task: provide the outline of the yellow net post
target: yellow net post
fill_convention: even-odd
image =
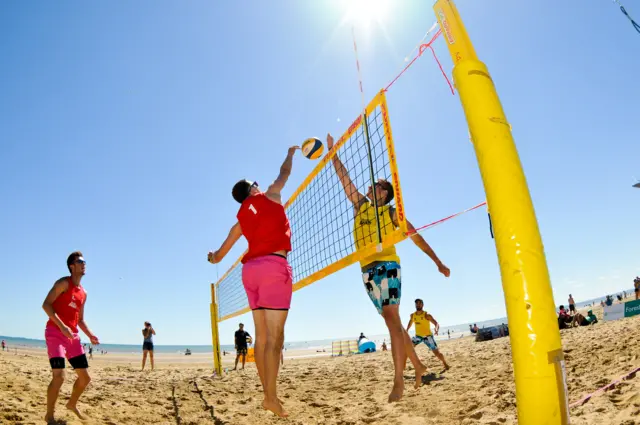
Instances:
[[[214,363],[214,370],[217,375],[220,376],[222,375],[222,364],[220,352],[219,334],[218,323],[218,313],[216,301],[216,293],[215,284],[211,284],[211,298],[210,311],[211,317],[212,339],[212,343]]]
[[[564,360],[549,275],[540,234],[532,202],[511,132],[492,80],[485,64],[479,61],[454,4],[449,0],[438,0],[433,7],[454,64],[453,77],[465,113],[490,207],[509,323],[516,389],[518,424],[556,425],[569,423],[569,417],[564,370]]]

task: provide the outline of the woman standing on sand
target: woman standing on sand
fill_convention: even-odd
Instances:
[[[153,351],[154,350],[153,343],[153,337],[156,333],[155,331],[149,322],[144,323],[145,328],[142,330],[143,338],[144,338],[143,345],[143,350],[142,369],[143,371],[145,366],[147,355],[149,355],[151,364],[151,370],[155,369],[154,368],[154,364]]]

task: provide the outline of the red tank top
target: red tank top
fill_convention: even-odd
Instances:
[[[74,333],[78,333],[77,325],[78,325],[80,309],[81,309],[86,299],[86,291],[80,286],[74,285],[70,277],[68,279],[68,289],[56,298],[53,304],[54,311],[63,323],[71,329]],[[58,327],[50,318],[47,323],[47,327]]]
[[[289,221],[285,213],[283,205],[271,200],[263,193],[246,198],[242,204],[238,212],[237,217],[244,235],[248,242],[249,248],[242,260],[243,264],[251,259],[273,253],[282,250],[291,251],[291,233]]]

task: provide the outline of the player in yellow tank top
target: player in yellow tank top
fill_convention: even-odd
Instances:
[[[431,316],[426,312],[420,309],[415,312],[411,314],[408,329],[410,328],[412,324],[415,324],[415,330],[416,336],[423,337],[432,336],[431,323],[429,319]]]
[[[399,307],[401,296],[401,273],[400,262],[394,246],[363,259],[361,263],[363,282],[369,297],[385,321],[390,333],[395,372],[393,388],[388,399],[390,403],[401,399],[404,391],[404,370],[408,356],[414,367],[416,379],[414,387],[418,388],[422,383],[422,375],[428,370],[416,354],[412,340],[402,324],[399,313]],[[366,195],[359,192],[357,187],[351,180],[347,170],[336,153],[332,159],[337,174],[347,197],[354,206],[354,222],[353,235],[357,251],[378,242],[378,222],[375,214],[380,218],[380,230],[383,237],[389,234],[399,227],[395,210],[390,204],[394,197],[393,186],[386,180],[380,179],[369,187]],[[414,233],[411,239],[423,252],[429,256],[443,275],[449,277],[450,270],[444,265],[421,235]],[[327,137],[327,145],[330,155],[334,141],[329,133]],[[408,230],[413,231],[414,227],[407,221]]]
[[[409,323],[407,327],[407,333],[414,322],[416,326],[416,336],[412,340],[413,344],[416,346],[423,342],[443,364],[446,371],[450,368],[443,355],[439,350],[431,330],[431,324],[433,323],[435,327],[435,333],[437,336],[439,329],[439,325],[435,318],[427,312],[423,310],[424,304],[421,299],[416,299],[415,302],[416,312],[411,314]]]

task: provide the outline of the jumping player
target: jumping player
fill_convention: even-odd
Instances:
[[[49,359],[53,375],[47,391],[47,410],[45,418],[46,423],[54,423],[54,411],[59,392],[65,378],[65,356],[77,374],[70,399],[65,407],[77,415],[81,420],[86,418],[77,408],[77,401],[91,380],[87,370],[88,364],[78,333],[78,327],[87,335],[93,345],[99,345],[99,340],[91,331],[84,320],[84,308],[87,295],[81,284],[81,280],[85,273],[86,263],[81,252],[77,251],[68,256],[67,265],[71,275],[60,279],[55,283],[44,301],[42,306],[49,318],[45,331],[45,337]]]
[[[443,364],[446,371],[450,368],[441,352],[439,350],[431,330],[431,323],[433,323],[435,327],[434,331],[436,335],[438,335],[439,325],[433,316],[423,310],[424,304],[421,299],[416,299],[415,304],[416,312],[411,314],[409,323],[407,327],[407,333],[414,322],[416,326],[416,336],[412,340],[414,346],[424,343]]]
[[[402,399],[404,388],[403,371],[408,357],[415,368],[416,388],[422,384],[422,376],[426,371],[426,366],[419,360],[410,337],[403,327],[399,313],[399,307],[401,296],[401,285],[400,260],[396,253],[395,247],[391,246],[366,258],[360,262],[364,286],[372,302],[384,319],[390,333],[395,372],[394,385],[388,399],[389,403]],[[351,180],[345,167],[336,154],[333,158],[333,163],[346,195],[354,206],[354,238],[357,250],[376,240],[378,228],[376,216],[380,217],[381,224],[380,231],[383,235],[393,232],[398,226],[398,222],[395,209],[388,205],[394,197],[393,187],[388,181],[381,179],[369,188],[366,195],[361,194]],[[444,265],[421,235],[414,233],[411,239],[436,265],[439,271],[447,278],[451,271]],[[333,148],[334,138],[328,133],[327,144],[329,151]],[[407,221],[408,228],[411,232],[415,228]]]
[[[254,355],[264,394],[263,407],[282,417],[288,416],[277,396],[276,381],[280,364],[280,352],[284,342],[284,326],[287,318],[292,296],[292,270],[287,261],[287,256],[291,249],[291,231],[281,198],[281,192],[291,172],[293,155],[298,147],[291,147],[276,179],[265,192],[260,191],[257,182],[242,180],[235,184],[232,191],[232,196],[241,206],[237,214],[238,221],[231,229],[227,238],[217,251],[209,253],[208,258],[211,263],[219,263],[243,234],[248,242],[249,248],[243,259],[242,279],[254,320],[256,333]]]

